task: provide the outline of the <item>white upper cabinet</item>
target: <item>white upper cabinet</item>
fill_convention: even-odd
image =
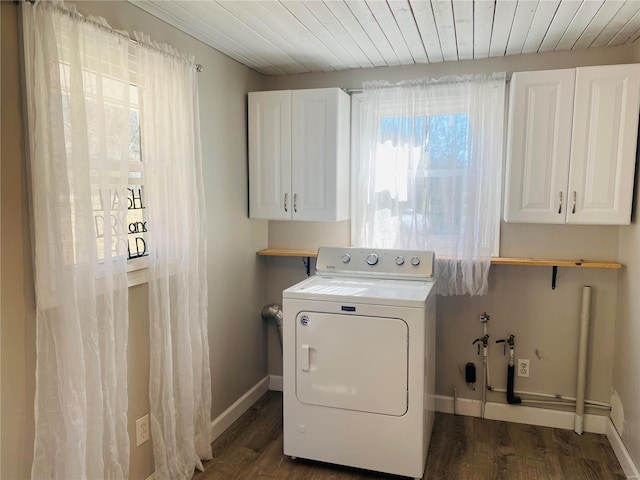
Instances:
[[[570,134],[572,121],[575,75],[575,70],[563,70],[514,73],[511,80],[509,104],[509,132],[507,150],[505,221],[549,223],[565,223],[566,198],[571,142]]]
[[[617,65],[613,66],[577,68],[569,185],[569,208],[566,223],[591,224],[630,224],[638,126],[640,83],[640,65]]]
[[[337,221],[349,219],[349,145],[350,123],[350,97],[338,88],[256,92],[249,93],[249,166],[250,214],[251,218],[316,221]]]
[[[290,219],[291,165],[291,91],[274,91],[249,93],[248,124],[249,140],[249,160],[250,216],[254,218]]]
[[[585,67],[574,69],[514,73],[511,82],[504,219],[508,222],[595,224],[628,224],[630,220],[638,122],[640,83],[640,65],[617,65],[612,66]]]

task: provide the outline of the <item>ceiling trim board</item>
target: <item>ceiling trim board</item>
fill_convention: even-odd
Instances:
[[[426,2],[422,0],[409,0],[409,4],[416,22],[417,27],[425,50],[430,63],[438,63],[444,61],[443,57],[432,8],[430,2]]]
[[[376,47],[361,24],[349,8],[346,3],[339,1],[333,1],[326,4],[329,9],[350,35],[367,57],[374,67],[387,66],[387,62],[382,54]]]
[[[436,0],[431,2],[432,7],[437,30],[440,38],[440,42],[444,61],[457,61],[459,57],[455,31],[455,23],[453,13],[453,7],[451,2],[440,1]]]
[[[516,55],[521,54],[527,37],[530,31],[530,27],[535,16],[536,11],[540,2],[527,0],[519,0],[517,4],[512,26],[507,44],[506,55]]]
[[[567,50],[571,50],[579,38],[586,29],[593,17],[602,6],[604,2],[603,0],[590,0],[582,3],[571,22],[568,26],[557,45],[555,48],[556,51]]]
[[[628,23],[633,23],[636,18],[640,19],[637,14],[640,10],[640,2],[625,2],[623,6],[594,40],[589,47],[594,48],[608,46],[611,41]]]
[[[364,52],[328,7],[326,2],[316,1],[314,2],[304,2],[304,5],[311,13],[324,27],[334,38],[336,42],[340,44],[355,60],[360,68],[372,68],[374,65]]]
[[[390,8],[387,2],[375,0],[366,0],[365,2],[368,9],[370,10],[388,41],[393,49],[401,64],[406,65],[415,64],[416,60],[406,41]],[[423,63],[427,62],[425,52]]]
[[[469,60],[474,58],[474,3],[470,0],[460,0],[452,3],[458,58],[460,60]]]
[[[550,25],[540,46],[538,51],[554,51],[556,48],[566,30],[575,16],[580,6],[580,2],[572,1],[561,1]]]
[[[385,60],[387,66],[402,65],[391,44],[384,33],[375,17],[363,0],[345,0],[345,4],[351,12],[353,16],[357,18],[359,23]]]
[[[496,0],[494,19],[494,26],[491,39],[489,57],[496,57],[505,56],[508,42],[511,32],[515,14],[517,3],[513,1],[503,0]]]
[[[488,58],[491,41],[492,31],[494,26],[493,22],[494,16],[494,2],[478,2],[474,4],[474,41],[473,56],[475,59]]]
[[[286,25],[275,15],[265,7],[268,2],[252,2],[252,9],[247,9],[248,2],[233,2],[216,0],[215,3],[246,24],[247,28],[255,30],[264,37],[271,37],[274,44],[287,55],[295,60],[309,71],[317,71],[327,65],[325,62],[316,62],[320,55],[312,55],[318,49],[318,43],[313,42],[314,37],[307,32],[294,31],[297,22],[291,21],[293,17],[288,14],[289,20]],[[306,52],[302,45],[306,46],[311,53]],[[304,38],[304,42],[300,42],[300,38]]]
[[[560,4],[560,0],[545,0],[538,3],[535,14],[525,40],[521,53],[534,53],[538,51],[547,33],[551,23],[558,10]]]
[[[322,70],[326,72],[337,70],[332,66],[341,61],[331,49],[327,47],[324,43],[289,11],[283,6],[281,2],[273,1],[261,1],[260,3],[263,9],[270,14],[283,29],[287,27],[291,29],[290,34],[295,37],[297,35],[303,36],[314,45],[314,51],[321,55],[317,60]],[[295,43],[302,43],[296,40]]]
[[[605,2],[591,20],[587,27],[573,46],[574,49],[588,48],[598,36],[606,27],[622,7],[623,3],[618,0],[606,0]]]
[[[410,5],[408,0],[389,0],[388,5],[391,11],[391,19],[394,20],[397,26],[399,35],[403,37],[408,48],[415,63],[422,64],[430,63],[423,41]]]
[[[244,39],[249,42],[247,48],[253,51],[263,53],[266,47],[270,45],[268,58],[274,63],[284,69],[288,73],[304,73],[314,70],[318,67],[312,63],[304,65],[296,54],[291,52],[289,43],[260,20],[261,16],[248,15],[243,9],[242,2],[220,2],[216,1],[192,6],[190,8],[199,8],[203,19],[205,18],[221,31],[225,28],[233,30],[237,29],[241,31]]]
[[[224,43],[195,27],[191,24],[169,12],[150,0],[127,0],[131,3],[146,12],[173,26],[235,60],[265,75],[279,75],[287,73],[280,68],[270,65],[263,59],[258,59],[257,55],[248,55],[241,50],[227,46],[235,44],[234,40],[221,33],[219,33],[224,39]]]
[[[360,68],[360,65],[354,57],[343,47],[314,15],[311,11],[307,9],[303,2],[295,0],[291,1],[281,1],[282,5],[303,24],[340,59],[340,63],[334,66],[336,70],[341,70],[353,68]]]

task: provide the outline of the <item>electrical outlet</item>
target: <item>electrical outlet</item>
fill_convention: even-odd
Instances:
[[[517,369],[518,371],[518,376],[521,377],[529,377],[530,373],[529,366],[529,359],[518,359]]]
[[[136,439],[137,447],[148,441],[150,437],[149,415],[147,414],[137,420],[136,421]]]

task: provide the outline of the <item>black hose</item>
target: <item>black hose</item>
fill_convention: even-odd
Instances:
[[[513,405],[514,404],[521,404],[522,401],[520,397],[514,396],[514,379],[515,369],[514,365],[508,365],[507,386],[507,390],[506,394],[508,403]]]

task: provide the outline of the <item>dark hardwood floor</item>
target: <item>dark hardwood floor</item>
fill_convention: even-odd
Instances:
[[[430,480],[487,480],[500,479],[529,480],[549,479],[592,480],[625,479],[624,474],[605,436],[587,433],[580,436],[571,431],[437,413],[424,478]],[[363,479],[399,480],[406,478],[286,457],[282,454],[282,396],[280,392],[269,391],[213,444],[214,459],[205,463],[205,472],[195,474],[193,480],[262,479],[354,480]]]

